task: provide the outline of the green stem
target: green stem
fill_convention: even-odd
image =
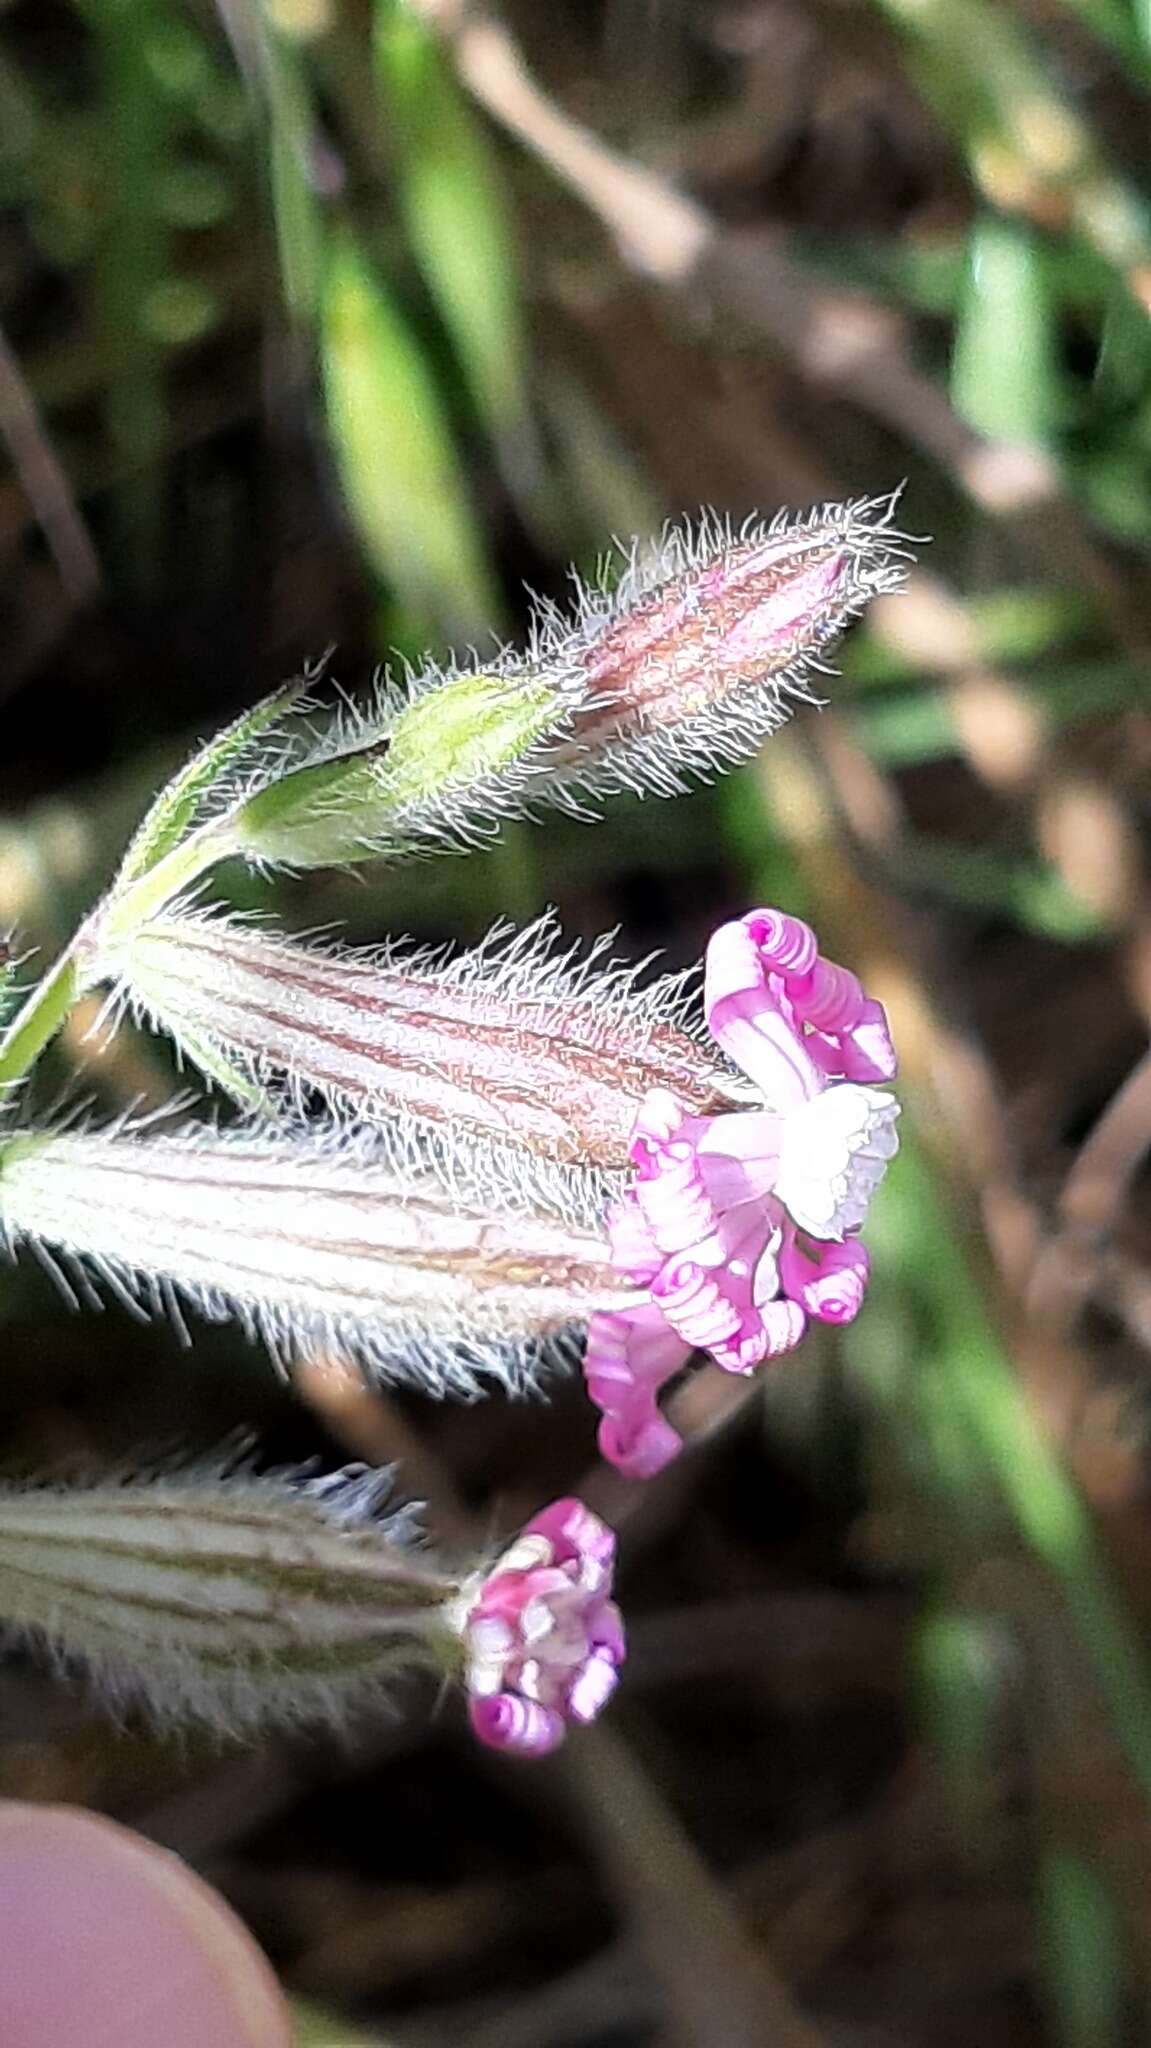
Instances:
[[[74,940],[28,998],[12,1026],[0,1041],[0,1094],[26,1074],[45,1047],[61,1028],[82,991]]]
[[[58,959],[30,995],[6,1034],[0,1037],[0,1094],[26,1076],[42,1052],[63,1026],[79,998],[104,977],[112,947],[127,938],[161,911],[170,900],[231,851],[226,820],[215,820],[181,843],[126,888],[112,893],[74,935]]]
[[[110,947],[132,935],[164,909],[174,896],[198,880],[209,869],[235,851],[231,831],[232,815],[212,820],[188,836],[126,886],[115,889],[94,914],[84,934],[95,968],[88,983],[101,977]]]

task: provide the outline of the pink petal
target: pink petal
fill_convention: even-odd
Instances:
[[[660,1414],[655,1401],[660,1388],[684,1366],[693,1348],[672,1329],[657,1306],[649,1302],[631,1311],[604,1311],[594,1317],[589,1327],[584,1369],[589,1394],[604,1416],[598,1439],[602,1454],[630,1477],[645,1477],[662,1468],[680,1449],[680,1439]]]
[[[605,1651],[596,1650],[584,1664],[570,1687],[567,1702],[567,1712],[572,1719],[585,1724],[594,1720],[615,1691],[619,1676],[615,1661]]]
[[[708,945],[705,966],[704,1006],[709,1028],[726,1054],[746,1073],[772,1107],[782,1111],[819,1092],[822,1076],[783,1012],[780,994],[774,991],[749,927],[751,920],[747,919],[720,926]]]
[[[564,1740],[565,1724],[561,1713],[510,1693],[503,1693],[487,1699],[472,1699],[469,1706],[469,1717],[474,1733],[487,1746],[521,1755],[540,1756],[555,1750]]]
[[[844,1324],[853,1320],[862,1305],[869,1277],[870,1262],[867,1250],[857,1238],[838,1244],[814,1244],[806,1251],[798,1246],[793,1237],[780,1254],[780,1272],[786,1292],[813,1318],[835,1324]]]
[[[653,1477],[677,1457],[682,1449],[682,1439],[652,1402],[649,1414],[634,1417],[606,1415],[599,1428],[597,1440],[601,1455],[626,1477],[641,1480]]]

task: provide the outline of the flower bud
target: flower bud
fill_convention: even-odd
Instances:
[[[716,1112],[738,1100],[739,1084],[683,1021],[683,984],[673,976],[640,990],[630,969],[600,963],[601,947],[581,964],[550,945],[556,929],[548,919],[518,935],[498,932],[476,951],[453,958],[390,949],[381,956],[306,948],[221,919],[176,914],[142,929],[107,962],[142,1011],[215,1075],[236,1075],[236,1091],[282,1073],[297,1092],[317,1090],[364,1122],[399,1116],[415,1119],[454,1146],[463,1137],[494,1140],[563,1167],[624,1170],[637,1109],[651,1087],[667,1087],[699,1114]]]
[[[654,573],[633,566],[616,591],[606,622],[584,645],[584,674],[591,701],[575,714],[571,734],[554,742],[537,777],[557,784],[573,767],[593,788],[650,787],[669,794],[684,787],[684,774],[744,759],[784,718],[786,693],[802,692],[811,669],[872,596],[898,587],[903,577],[903,538],[891,528],[894,498],[825,506],[797,519],[781,515],[768,526],[752,523],[736,541],[719,523],[705,521],[697,535],[681,528],[667,535]]]
[[[416,1668],[464,1683],[474,1730],[487,1744],[521,1754],[542,1754],[562,1740],[568,1722],[592,1721],[611,1695],[624,1654],[623,1624],[610,1598],[615,1544],[613,1533],[576,1500],[559,1501],[536,1516],[496,1562],[465,1575],[443,1571],[416,1542],[409,1510],[380,1518],[390,1475],[356,1467],[326,1477],[217,1468],[83,1485],[0,1488],[0,1626],[84,1667],[113,1703],[138,1702],[163,1722],[197,1721],[227,1733],[320,1720],[342,1724],[391,1704],[395,1679]]]
[[[471,671],[446,676],[437,669],[382,688],[374,705],[317,737],[310,753],[260,780],[231,814],[227,833],[233,850],[253,861],[306,867],[414,851],[436,842],[467,843],[498,828],[499,820],[547,801],[580,813],[585,797],[627,789],[666,795],[750,755],[784,717],[787,694],[800,694],[831,643],[874,595],[897,588],[903,579],[907,543],[893,527],[894,497],[820,507],[805,516],[751,524],[737,539],[721,520],[669,529],[652,549],[632,552],[616,589],[578,587],[574,618],[546,606],[533,623],[526,654],[504,649]]]
[[[616,1547],[614,1533],[576,1499],[558,1501],[531,1520],[511,1546],[480,1581],[465,1590],[460,1627],[467,1657],[466,1677],[473,1730],[489,1746],[524,1755],[542,1755],[559,1746],[569,1722],[593,1721],[613,1692],[626,1648],[619,1610],[610,1599]]]
[[[124,1131],[67,1134],[14,1133],[0,1149],[0,1228],[13,1244],[29,1239],[45,1258],[62,1253],[89,1294],[91,1273],[137,1310],[168,1309],[179,1322],[181,1301],[212,1320],[236,1319],[284,1362],[301,1351],[331,1349],[393,1379],[410,1380],[433,1392],[472,1392],[483,1374],[514,1384],[596,1309],[634,1301],[635,1288],[613,1271],[606,1235],[593,1221],[569,1220],[530,1192],[435,1176],[381,1134],[221,1132],[193,1127],[166,1137]]]

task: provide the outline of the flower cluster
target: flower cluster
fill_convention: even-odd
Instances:
[[[632,1477],[649,1477],[677,1454],[679,1439],[656,1405],[657,1393],[698,1348],[726,1370],[744,1374],[799,1343],[809,1318],[843,1324],[858,1313],[868,1281],[868,1255],[858,1236],[872,1196],[897,1145],[897,1102],[878,1082],[893,1078],[895,1059],[882,1006],[867,998],[855,976],[823,958],[808,925],[767,908],[719,928],[707,949],[704,1008],[713,1037],[751,1083],[757,1107],[694,1116],[666,1089],[651,1090],[639,1110],[631,1143],[635,1182],[613,1207],[609,1218],[614,1262],[621,1275],[649,1292],[641,1305],[596,1313],[590,1325],[585,1365],[588,1389],[603,1415],[599,1439],[603,1454]]]
[[[106,896],[0,1034],[0,1102],[10,1100],[82,997],[107,986],[102,1022],[127,1007],[245,1110],[231,1128],[199,1120],[173,1133],[127,1118],[102,1129],[6,1125],[0,1136],[0,1249],[32,1246],[76,1302],[106,1288],[132,1309],[237,1322],[285,1367],[322,1352],[435,1393],[472,1396],[491,1380],[517,1389],[586,1342],[585,1369],[604,1455],[632,1477],[655,1474],[681,1447],[657,1397],[696,1350],[741,1375],[798,1345],[810,1318],[842,1324],[859,1312],[869,1277],[860,1230],[895,1143],[894,1060],[884,1013],[798,919],[764,908],[719,929],[707,949],[703,1021],[678,975],[640,984],[606,947],[559,949],[550,918],[457,956],[308,945],[202,906],[204,877],[223,859],[303,870],[474,842],[502,818],[627,790],[667,795],[756,751],[852,616],[903,579],[907,546],[885,498],[815,508],[806,518],[674,528],[630,557],[615,589],[583,590],[573,619],[545,607],[524,650],[382,684],[367,711],[328,711],[293,684],[213,738],[158,795]],[[583,1504],[564,1499],[537,1515],[491,1570],[462,1580],[407,1557],[401,1531],[348,1526],[317,1491],[218,1474],[166,1494],[0,1492],[0,1617],[108,1672],[133,1669],[153,1704],[237,1725],[347,1710],[392,1670],[421,1662],[465,1677],[479,1739],[524,1756],[546,1753],[610,1697],[625,1649],[611,1590],[615,1537]]]

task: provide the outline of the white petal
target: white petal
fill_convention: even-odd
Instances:
[[[775,1192],[798,1226],[820,1240],[840,1240],[865,1221],[870,1201],[898,1145],[895,1123],[900,1106],[887,1091],[847,1082],[832,1085],[788,1114],[785,1120]]]

